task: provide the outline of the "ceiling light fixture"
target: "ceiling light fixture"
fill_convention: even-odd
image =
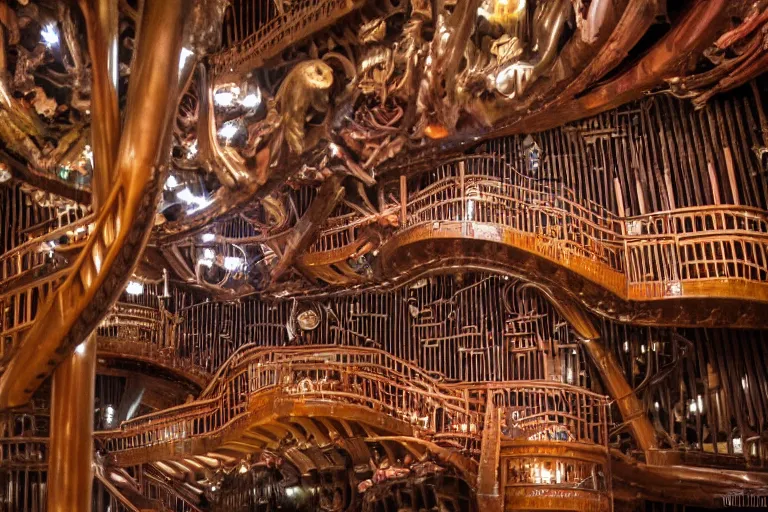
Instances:
[[[191,213],[207,206],[212,202],[205,197],[195,196],[186,186],[185,188],[178,192],[177,191],[176,197],[181,201],[193,206],[193,207],[188,210],[188,213]]]
[[[219,136],[223,138],[228,142],[231,140],[238,131],[237,125],[233,123],[227,123],[220,128],[218,132]]]
[[[243,107],[250,108],[254,108],[261,104],[261,94],[260,89],[257,88],[256,91],[245,96],[246,97],[240,102]]]
[[[243,266],[244,262],[242,258],[228,256],[224,258],[224,268],[229,271],[236,271],[240,270]]]
[[[216,105],[221,106],[231,106],[234,101],[234,94],[228,91],[219,92],[215,93],[214,97],[214,101]]]

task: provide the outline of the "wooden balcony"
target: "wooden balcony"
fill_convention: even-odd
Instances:
[[[401,227],[380,249],[378,276],[399,276],[400,281],[427,272],[467,267],[502,271],[563,290],[598,313],[625,322],[648,324],[765,327],[768,310],[768,217],[762,209],[725,205],[683,209],[622,219],[593,204],[577,200],[571,191],[539,185],[504,183],[493,175],[463,174],[445,178],[409,195]]]
[[[123,423],[119,429],[96,434],[118,464],[129,465],[160,459],[194,455],[241,445],[244,438],[262,439],[254,448],[277,448],[279,440],[269,430],[297,417],[331,417],[341,421],[366,424],[367,438],[417,438],[439,451],[454,451],[466,458],[460,470],[470,471],[479,452],[485,405],[490,392],[506,411],[515,410],[516,417],[532,437],[555,424],[570,442],[604,446],[607,441],[607,421],[604,397],[569,385],[536,381],[501,383],[497,385],[442,385],[419,369],[380,350],[315,346],[279,351],[255,349],[236,355],[217,380],[205,390],[197,401]],[[300,438],[312,434],[299,430]],[[260,436],[259,429],[267,429]]]

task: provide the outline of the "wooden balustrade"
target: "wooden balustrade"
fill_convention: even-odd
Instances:
[[[35,282],[31,285],[23,288],[14,289],[7,293],[0,295],[0,366],[5,364],[10,360],[19,344],[23,334],[34,324],[39,310],[39,306],[53,294],[66,277],[66,272],[57,272]]]
[[[142,494],[149,499],[158,502],[168,510],[175,512],[201,512],[201,509],[182,496],[166,481],[165,477],[150,468],[143,472],[141,480],[142,490]]]
[[[291,400],[354,404],[394,417],[440,442],[460,442],[469,453],[475,453],[483,422],[487,393],[491,393],[505,412],[504,434],[512,438],[539,439],[603,445],[607,444],[607,421],[605,397],[571,386],[552,382],[520,381],[493,385],[465,384],[447,385],[437,382],[420,369],[406,362],[374,349],[321,347],[314,346],[276,351],[260,348],[238,354],[198,401],[124,422],[118,430],[98,432],[109,452],[144,450],[203,437],[218,436],[247,416],[260,401],[260,396],[270,396],[269,401]]]
[[[4,468],[23,467],[27,468],[36,467],[46,467],[48,462],[48,446],[49,442],[48,438],[36,437],[20,437],[12,437],[0,438],[0,467]]]
[[[57,268],[55,254],[63,250],[68,250],[87,239],[90,224],[94,223],[94,217],[90,215],[69,224],[64,225],[27,241],[0,256],[0,283],[7,287],[6,282],[18,279],[23,276],[28,275],[40,276],[40,271],[45,267],[53,269]]]
[[[361,6],[363,2],[350,0],[302,0],[291,5],[289,10],[284,13],[271,12],[270,19],[246,36],[244,30],[234,31],[239,33],[232,39],[242,39],[227,49],[212,57],[211,61],[213,77],[220,79],[240,73],[245,69],[251,70],[292,44],[314,33]]]
[[[460,177],[446,172],[439,180],[409,195],[405,222],[390,243],[396,245],[399,236],[423,225],[437,231],[454,224],[468,226],[461,228],[462,235],[481,239],[500,240],[501,235],[493,227],[497,226],[512,233],[505,241],[578,272],[623,298],[630,300],[648,300],[692,296],[734,296],[762,300],[768,298],[768,290],[756,289],[749,293],[717,286],[737,281],[752,285],[765,285],[768,279],[768,217],[765,211],[751,207],[727,205],[692,207],[634,217],[623,218],[573,198],[573,193],[558,190],[564,188],[528,183],[503,183],[499,177],[487,174],[472,174],[462,171]]]

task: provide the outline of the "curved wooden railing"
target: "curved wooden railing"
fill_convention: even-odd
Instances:
[[[168,334],[172,327],[159,309],[130,303],[118,302],[97,329],[97,350],[100,356],[113,356],[127,359],[140,360],[167,368],[202,386],[208,383],[211,378],[211,374],[201,360],[190,355],[181,355],[177,349],[174,337]]]
[[[223,79],[227,76],[237,76],[246,70],[249,71],[264,64],[266,60],[277,55],[287,47],[318,31],[361,6],[364,2],[357,0],[302,0],[291,5],[290,10],[282,14],[278,14],[240,42],[212,57],[211,62],[212,75],[216,79]]]
[[[29,275],[39,278],[42,269],[48,267],[52,259],[51,255],[57,252],[57,248],[72,249],[87,238],[89,226],[95,220],[91,214],[74,222],[57,228],[43,235],[30,240],[1,255],[0,256],[0,294],[10,288],[12,282]],[[44,248],[52,242],[56,245],[51,249]]]
[[[254,405],[264,397],[269,401],[294,400],[359,405],[396,418],[409,425],[422,436],[461,447],[470,454],[477,454],[488,392],[492,393],[499,406],[516,411],[519,425],[529,437],[535,435],[536,425],[546,430],[555,424],[569,435],[551,439],[605,446],[607,442],[606,397],[579,388],[554,382],[527,381],[487,384],[447,385],[437,382],[418,367],[380,350],[329,346],[310,346],[280,350],[256,348],[235,355],[221,376],[194,402],[124,422],[118,430],[97,432],[107,450],[113,453],[141,450],[147,453],[154,447],[214,436],[220,439],[228,430],[242,427]]]
[[[160,166],[167,156],[171,113],[176,102],[179,56],[183,24],[182,17],[170,3],[156,1],[158,18],[168,15],[163,24],[151,22],[138,43],[139,53],[129,88],[128,99],[130,107],[115,167],[116,180],[111,192],[99,212],[92,232],[64,282],[42,306],[36,320],[0,378],[0,410],[25,403],[54,368],[96,327],[120,293],[138,261],[153,223],[156,200],[160,182]]]
[[[18,468],[34,469],[47,467],[48,461],[49,438],[45,437],[27,437],[19,436],[13,437],[0,438],[0,467],[5,469]]]
[[[497,176],[467,173],[461,177],[446,177],[411,195],[407,201],[405,222],[388,243],[395,247],[417,229],[428,230],[423,236],[440,238],[441,230],[449,229],[458,236],[511,244],[568,268],[626,300],[641,301],[696,296],[712,296],[750,300],[768,301],[768,214],[761,209],[734,205],[725,205],[685,208],[635,217],[623,218],[581,203],[568,194],[540,185],[536,188],[502,182]],[[736,281],[751,286],[749,290],[731,288]]]
[[[152,365],[164,367],[203,388],[211,379],[210,362],[202,353],[182,354],[176,344],[176,338],[172,333],[172,321],[164,317],[162,311],[158,308],[120,301],[115,304],[96,330],[97,340],[97,350],[100,356],[143,361]],[[56,289],[55,283],[62,280],[62,276],[54,276],[53,284],[47,279],[37,283],[34,287],[22,290],[8,301],[8,313],[15,321],[8,326],[0,325],[0,336],[4,343],[0,344],[0,369],[10,361],[19,342],[31,328],[37,317],[36,311],[31,307],[32,302],[29,297],[34,296],[40,303]],[[9,297],[0,295],[0,305]]]
[[[42,235],[28,241],[1,255],[0,260],[0,337],[0,368],[7,364],[19,342],[23,333],[30,328],[37,315],[37,306],[48,298],[65,279],[69,271],[69,260],[76,257],[88,235],[89,226],[93,221],[93,216],[89,215],[74,222],[57,227]]]

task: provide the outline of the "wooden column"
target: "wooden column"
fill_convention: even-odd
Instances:
[[[523,287],[531,287],[537,289],[553,306],[563,317],[572,328],[578,339],[582,342],[582,346],[593,362],[609,395],[615,400],[623,420],[628,426],[638,446],[648,457],[650,450],[658,450],[658,443],[655,432],[642,403],[637,397],[633,389],[628,383],[614,354],[600,342],[600,334],[594,326],[589,316],[584,312],[580,306],[564,297],[556,299],[548,289],[533,283],[528,283]]]
[[[93,414],[96,355],[96,336],[92,333],[75,351],[69,358],[58,367],[53,377],[50,435],[50,446],[48,478],[48,512],[91,512],[91,507],[93,440]]]
[[[92,460],[93,454],[94,397],[96,356],[96,336],[94,332],[76,348],[75,352],[62,362],[53,374],[51,421],[51,447],[48,477],[48,512],[69,511],[90,512],[93,480]],[[105,203],[115,181],[115,166],[120,134],[118,96],[119,65],[117,52],[118,14],[117,0],[81,0],[79,3],[86,22],[89,51],[92,63],[92,103],[91,140],[93,151],[92,209],[95,213]]]

